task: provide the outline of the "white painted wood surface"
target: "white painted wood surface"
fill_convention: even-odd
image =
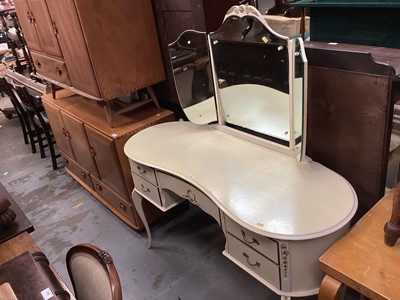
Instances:
[[[125,153],[132,160],[176,176],[188,182],[203,192],[227,215],[239,224],[258,234],[285,240],[304,240],[323,236],[339,230],[350,221],[357,208],[357,198],[351,185],[341,176],[316,162],[300,163],[294,158],[227,134],[205,125],[197,125],[187,122],[172,122],[153,126],[137,133],[125,145]]]

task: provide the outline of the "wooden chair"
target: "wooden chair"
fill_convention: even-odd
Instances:
[[[57,169],[57,158],[61,156],[60,153],[56,153],[54,145],[55,145],[55,140],[48,120],[43,106],[41,105],[40,100],[36,98],[30,94],[25,86],[16,84],[15,81],[11,83],[17,94],[19,98],[34,126],[40,150],[41,158],[45,158],[45,148],[48,147],[51,155],[52,163],[53,170]]]
[[[23,106],[16,96],[16,92],[14,93],[13,89],[9,82],[4,78],[0,78],[5,92],[8,96],[11,102],[15,109],[18,118],[20,122],[21,128],[23,135],[25,145],[26,144],[30,143],[31,147],[32,153],[37,153],[36,146],[38,140],[36,136],[36,132],[32,123],[28,115],[28,113]]]
[[[79,300],[122,300],[122,292],[119,277],[110,254],[102,250],[95,246],[88,244],[80,244],[73,247],[68,251],[66,259],[68,272],[72,283],[76,298]]]

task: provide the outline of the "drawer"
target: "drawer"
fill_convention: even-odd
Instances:
[[[137,222],[134,216],[132,205],[119,196],[114,192],[106,185],[97,178],[92,175],[91,177],[93,182],[95,192],[111,205],[114,208],[120,213],[134,223],[136,223]]]
[[[184,181],[170,175],[160,172],[158,172],[159,187],[163,189],[167,189],[173,192],[179,196],[190,201],[192,203],[200,207],[204,211],[208,214],[212,216],[221,225],[219,213],[219,210],[216,204],[203,193],[195,187]]]
[[[67,169],[74,174],[82,181],[92,189],[93,189],[93,186],[91,178],[89,172],[83,168],[77,163],[72,159],[68,157],[68,156],[61,152],[62,156],[63,156],[65,168]]]
[[[226,234],[227,242],[228,253],[240,262],[243,266],[245,270],[249,269],[256,273],[264,279],[279,289],[280,289],[280,275],[279,266],[248,246],[231,235]]]
[[[229,217],[225,216],[226,230],[228,232],[244,243],[253,248],[270,259],[279,264],[279,258],[278,252],[279,248],[277,242],[267,237],[256,234],[245,228],[236,223],[232,220]]]
[[[136,173],[132,172],[132,175],[135,188],[138,191],[147,199],[159,206],[162,206],[161,203],[158,187],[155,186],[140,176]]]
[[[135,173],[146,179],[148,181],[155,185],[157,185],[157,183],[154,169],[152,169],[152,168],[138,163],[132,160],[129,160],[131,166],[131,170]]]
[[[61,60],[56,59],[31,51],[31,55],[36,69],[39,75],[42,75],[61,83],[70,86],[72,85],[70,79],[67,69],[66,64]]]

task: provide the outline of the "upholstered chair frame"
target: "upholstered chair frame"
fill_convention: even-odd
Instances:
[[[90,275],[93,283],[87,285],[77,282],[79,276],[83,277],[84,270],[75,270],[73,261],[78,258],[86,260],[93,264],[96,264],[97,270],[100,265],[108,279],[111,298],[108,300],[122,300],[122,292],[119,277],[110,254],[93,245],[87,244],[80,244],[73,247],[68,251],[66,259],[68,272],[74,289],[75,295],[78,300],[98,300],[98,296],[95,296],[94,291],[98,290],[101,287],[97,286],[102,282],[93,282],[93,276]],[[80,290],[85,288],[85,291]],[[90,272],[88,272],[89,277]]]

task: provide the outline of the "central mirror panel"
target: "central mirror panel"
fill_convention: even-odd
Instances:
[[[303,135],[304,66],[305,58],[301,40],[296,38],[290,39],[275,32],[270,28],[262,15],[252,6],[240,7],[236,6],[231,8],[228,12],[222,25],[217,32],[209,34],[209,45],[211,52],[215,81],[216,96],[218,103],[220,124],[260,137],[287,147],[294,152],[300,152]]]

